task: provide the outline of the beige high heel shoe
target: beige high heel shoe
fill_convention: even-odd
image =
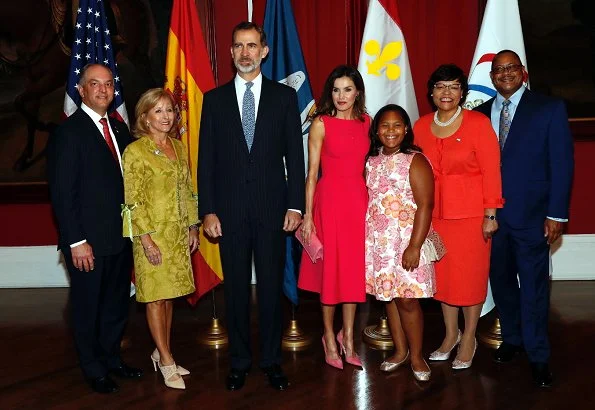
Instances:
[[[163,376],[164,380],[166,386],[171,388],[185,390],[185,383],[183,379],[179,373],[175,364],[164,366],[159,363],[158,362],[158,366]],[[169,380],[177,374],[178,378],[174,380]]]
[[[160,355],[158,349],[155,349],[151,355],[150,357],[153,363],[155,373],[157,371],[159,362],[160,360]],[[190,372],[182,366],[176,365],[177,367],[178,372],[181,376],[185,376],[190,374]]]

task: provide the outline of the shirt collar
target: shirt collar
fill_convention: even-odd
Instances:
[[[509,99],[514,106],[518,106],[519,103],[522,96],[525,91],[526,87],[525,86],[521,86]],[[500,93],[497,93],[496,97],[494,102],[496,107],[501,108],[503,103],[505,99]]]
[[[245,80],[236,73],[236,75],[234,79],[234,83],[237,90],[244,89],[245,89],[245,85],[248,81]],[[253,89],[255,87],[260,88],[260,87],[262,83],[262,73],[259,73],[257,77],[256,78],[252,80],[253,85]]]
[[[96,123],[100,121],[100,119],[104,118],[108,119],[107,114],[103,116],[100,115],[87,106],[83,103],[82,102],[80,107],[86,114],[90,116],[92,120]]]

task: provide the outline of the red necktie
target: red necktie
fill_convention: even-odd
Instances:
[[[106,118],[101,118],[100,121],[103,127],[103,132],[105,140],[115,160],[119,162],[115,146],[112,138],[110,133],[108,123]]]

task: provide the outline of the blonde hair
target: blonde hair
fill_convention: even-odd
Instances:
[[[169,92],[161,88],[151,88],[141,95],[135,108],[135,115],[136,119],[133,131],[133,135],[137,138],[150,134],[149,128],[147,124],[146,117],[148,112],[157,105],[160,100],[164,98],[168,99],[171,103],[175,113],[176,111],[176,105],[173,98]],[[167,135],[174,138],[177,134],[177,122],[175,119],[177,116],[177,112],[175,115],[173,127]]]

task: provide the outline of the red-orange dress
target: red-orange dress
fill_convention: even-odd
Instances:
[[[448,304],[459,306],[467,306],[481,303],[486,299],[490,257],[491,241],[484,241],[482,231],[485,208],[501,208],[504,202],[502,198],[500,168],[500,151],[497,139],[489,119],[480,113],[463,109],[463,118],[460,128],[452,135],[445,138],[439,138],[433,135],[430,127],[433,120],[433,113],[421,117],[414,126],[415,144],[422,148],[423,152],[432,164],[435,180],[435,202],[432,221],[434,228],[442,237],[447,253],[441,260],[435,263],[436,287],[435,299]]]
[[[298,288],[319,293],[322,304],[334,304],[348,302],[364,302],[366,297],[365,290],[365,220],[368,197],[364,176],[365,158],[369,148],[368,132],[371,120],[367,115],[364,121],[339,119],[335,117],[323,116],[325,134],[321,150],[320,162],[322,175],[317,184],[313,204],[313,220],[317,234],[323,245],[323,259],[313,264],[305,251],[302,255]]]

